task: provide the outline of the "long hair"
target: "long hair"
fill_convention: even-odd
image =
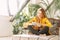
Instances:
[[[36,12],[41,11],[44,17],[46,17],[46,14],[44,9],[42,8],[40,8],[37,10],[38,11]]]

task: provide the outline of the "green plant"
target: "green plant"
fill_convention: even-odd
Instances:
[[[24,13],[22,13],[22,15],[21,14],[19,20],[20,20],[18,25],[22,27],[24,22],[26,22],[30,20],[30,17],[26,15],[23,15]]]
[[[18,25],[13,25],[14,30],[13,28],[13,34],[18,34],[19,33],[19,29]]]
[[[22,27],[24,22],[26,22],[30,20],[32,16],[35,16],[38,8],[40,8],[40,6],[36,4],[29,4],[27,8],[28,8],[28,12],[29,14],[28,16],[25,10],[22,11],[22,14],[20,14],[19,18],[20,22],[19,20],[19,26],[21,26]]]
[[[60,20],[60,16],[56,16],[59,18]]]
[[[16,16],[16,21],[20,21],[18,23],[18,24],[21,28],[22,27],[24,22],[26,22],[30,20],[32,16],[35,16],[38,8],[40,8],[40,6],[36,4],[29,4],[27,8],[28,8],[28,12],[29,14],[28,16],[25,10],[24,10],[20,13],[21,14]],[[17,19],[18,19],[19,20],[17,20]]]
[[[37,9],[41,7],[37,4],[29,4],[28,7],[28,9],[30,16],[35,16],[37,12]]]

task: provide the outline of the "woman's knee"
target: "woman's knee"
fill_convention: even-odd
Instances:
[[[43,27],[46,29],[49,29],[49,27],[47,26]]]

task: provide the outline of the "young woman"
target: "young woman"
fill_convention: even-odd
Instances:
[[[43,8],[39,8],[37,11],[37,15],[28,22],[32,24],[27,26],[29,27],[28,28],[30,31],[31,32],[34,34],[38,35],[41,34],[47,34],[48,36],[49,32],[49,27],[52,27],[52,25],[48,19],[45,14],[45,12]],[[33,24],[35,25],[32,25]],[[38,26],[39,25],[41,26]]]

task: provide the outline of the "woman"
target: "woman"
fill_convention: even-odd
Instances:
[[[31,23],[28,27],[28,28],[30,31],[31,32],[34,34],[38,35],[41,34],[47,34],[48,36],[49,32],[49,28],[53,26],[52,25],[48,19],[45,14],[45,10],[43,8],[39,8],[37,11],[37,15],[28,22]],[[41,26],[36,25],[39,24]],[[35,25],[32,25],[33,24]]]

